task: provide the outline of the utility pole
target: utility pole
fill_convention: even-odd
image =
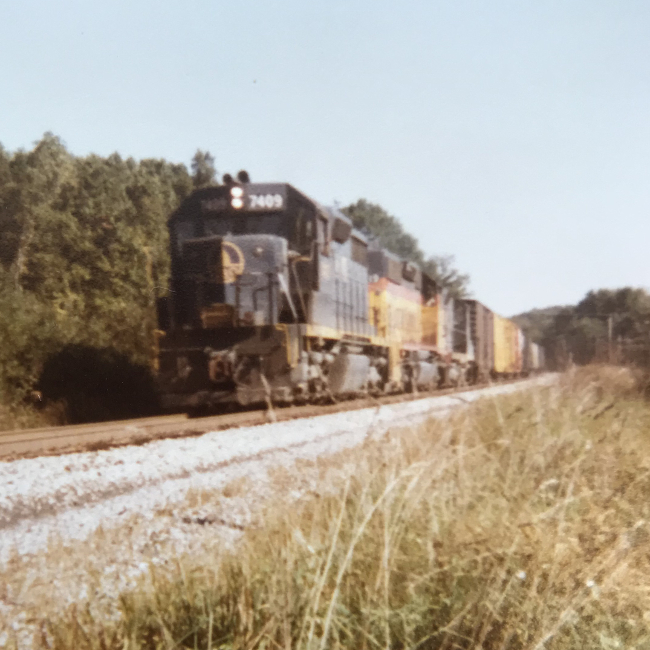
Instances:
[[[613,320],[612,315],[608,315],[608,358],[609,364],[613,364],[613,349],[612,345],[613,331]]]

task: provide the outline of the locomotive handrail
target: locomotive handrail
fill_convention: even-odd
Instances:
[[[269,324],[276,324],[277,320],[275,315],[273,287],[279,286],[281,291],[286,295],[289,305],[295,321],[298,322],[298,315],[292,300],[289,289],[283,281],[280,269],[276,268],[271,271],[250,271],[238,275],[235,281],[235,311],[237,322],[241,321],[239,316],[241,304],[241,294],[242,278],[246,277],[267,275],[268,281],[266,286],[257,287],[252,291],[253,309],[257,312],[257,293],[264,291],[268,291],[269,301]]]

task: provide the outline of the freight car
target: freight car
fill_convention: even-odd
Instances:
[[[316,402],[354,395],[423,390],[446,384],[460,384],[484,379],[491,375],[523,372],[523,358],[538,364],[540,353],[518,338],[518,328],[477,302],[450,299],[420,268],[369,242],[337,208],[324,207],[287,183],[252,183],[244,171],[235,180],[226,175],[223,186],[205,188],[192,193],[170,218],[171,278],[169,295],[158,300],[159,335],[158,378],[163,406],[190,410],[216,404],[295,403]]]

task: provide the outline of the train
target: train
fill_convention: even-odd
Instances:
[[[234,177],[226,174],[222,185],[194,190],[169,218],[171,266],[169,292],[158,299],[157,380],[162,404],[166,409],[194,411],[226,405],[322,403],[362,395],[378,396],[392,393],[426,391],[445,386],[457,386],[532,373],[544,368],[544,351],[515,324],[474,299],[454,299],[415,263],[399,258],[353,227],[351,220],[337,208],[322,205],[288,183],[253,183],[245,171]]]

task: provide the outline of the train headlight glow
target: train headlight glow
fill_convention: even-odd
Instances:
[[[230,192],[232,197],[239,198],[243,197],[243,188],[235,186],[231,188]]]
[[[236,197],[231,200],[231,204],[233,208],[237,209],[241,209],[243,207],[244,203],[242,199],[238,197]]]

